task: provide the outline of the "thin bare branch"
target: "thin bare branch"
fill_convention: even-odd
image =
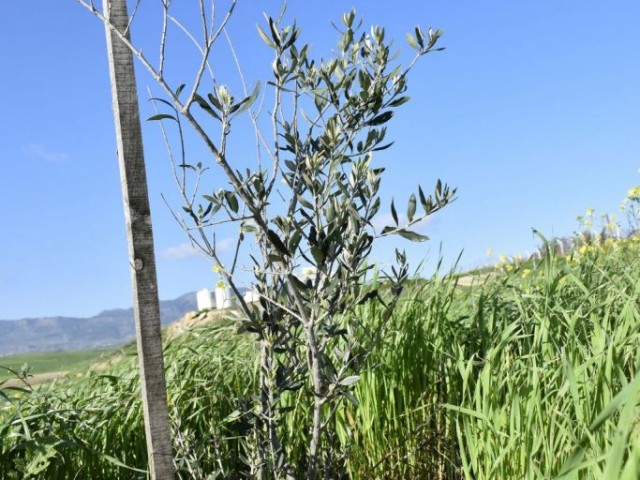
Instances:
[[[183,170],[182,180],[178,177],[177,168],[174,154],[173,153],[173,149],[170,142],[164,125],[164,121],[160,119],[159,123],[161,134],[166,147],[174,180],[179,189],[179,191],[184,193],[186,190],[185,181],[186,183],[186,177],[184,173],[184,167]],[[180,141],[181,147],[181,154],[182,164],[184,164],[185,158],[185,147],[184,145],[182,131],[180,127],[178,112],[174,110],[178,124]],[[152,102],[155,113],[158,114],[159,110],[149,87],[146,88]]]
[[[233,0],[223,20],[218,28],[215,33],[211,36],[210,43],[214,43],[225,30],[230,19],[235,9],[238,0]],[[212,20],[212,28],[213,26],[213,18]]]
[[[207,228],[213,227],[225,224],[242,222],[244,221],[253,220],[253,216],[248,215],[246,216],[225,219],[203,223],[198,224],[197,226],[191,227],[186,228],[187,231],[192,231]]]
[[[233,276],[234,275],[237,264],[239,257],[240,248],[243,242],[243,234],[238,234],[233,257],[232,265],[230,270],[230,274]]]
[[[209,35],[206,17],[206,11],[204,7],[204,0],[200,0],[200,7],[204,41],[202,48],[202,58],[195,77],[189,98],[185,105],[187,109],[193,102],[203,76],[213,44],[224,29],[231,17],[236,6],[237,0],[233,0],[219,28],[213,35]]]
[[[256,137],[257,159],[258,165],[258,169],[262,170],[262,152],[261,147],[265,148],[269,156],[274,157],[268,143],[262,131],[257,122],[261,112],[266,92],[266,88],[259,108],[255,113],[251,107],[249,113],[254,129],[254,133]],[[244,96],[247,97],[250,95],[247,83],[241,65],[231,38],[225,28],[224,33],[226,39],[242,84]]]
[[[129,17],[128,23],[124,32],[125,35],[129,35],[130,29],[131,26],[137,13],[141,0],[137,0],[134,8],[130,16]]]
[[[136,48],[129,38],[119,30],[105,17],[103,13],[96,9],[92,2],[89,3],[85,0],[76,0],[78,3],[86,8],[95,16],[112,32],[125,44],[136,58],[141,62],[144,67],[153,78],[176,104],[182,106],[174,93],[158,70],[153,66],[140,49]]]
[[[160,44],[159,64],[158,69],[160,75],[163,75],[164,69],[165,57],[165,53],[167,33],[168,21],[169,13],[168,15],[171,0],[161,0],[163,9],[162,26]]]
[[[168,16],[169,20],[173,22],[192,42],[198,50],[202,57],[204,55],[204,50],[193,34],[182,24],[179,20],[172,16]],[[208,60],[207,63],[207,69],[215,87],[215,77],[213,69]]]

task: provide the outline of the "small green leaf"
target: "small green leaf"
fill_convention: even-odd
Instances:
[[[214,107],[221,111],[223,110],[222,104],[220,102],[212,93],[208,93],[210,94],[207,94],[207,97],[211,103]]]
[[[375,117],[368,122],[367,125],[372,126],[376,126],[381,125],[385,123],[391,119],[393,115],[393,111],[387,111]]]
[[[293,283],[297,289],[301,291],[308,290],[310,289],[310,286],[306,283],[302,281],[294,275],[291,278]]]
[[[243,111],[250,107],[256,100],[259,94],[261,89],[261,85],[260,82],[257,82],[251,94],[246,100],[246,102],[243,107],[240,111]]]
[[[284,263],[285,261],[283,257],[281,255],[273,253],[271,253],[267,255],[267,260],[271,263]]]
[[[408,204],[407,213],[407,218],[410,223],[413,219],[416,211],[416,197],[414,193],[410,197]]]
[[[155,102],[153,103],[158,102],[162,103],[175,110],[175,109],[174,105],[170,102],[164,99],[156,97],[152,97],[151,99],[150,97],[150,101]]]
[[[362,305],[374,299],[380,299],[379,292],[378,294],[378,289],[375,289],[368,292],[367,292],[363,295],[356,301],[356,305]]]
[[[358,407],[359,403],[356,397],[353,396],[353,395],[346,391],[342,392],[342,394],[346,399],[354,405]]]
[[[166,119],[170,119],[176,121],[177,121],[176,117],[173,116],[168,114],[157,114],[152,116],[147,119],[149,121],[156,121]]]
[[[218,120],[221,120],[221,118],[211,107],[203,97],[196,93],[194,96],[194,99],[199,106],[208,113]]]
[[[420,28],[416,26],[415,31],[417,43],[420,45],[420,48],[424,48],[424,37]]]
[[[421,49],[420,48],[414,37],[409,33],[407,33],[406,36],[407,40],[411,47],[412,47],[417,50]]]
[[[437,29],[434,31],[430,28],[428,32],[429,39],[428,48],[430,48],[434,46],[438,39],[442,36],[443,32],[441,29]],[[443,49],[439,49],[437,50],[441,50]]]
[[[286,257],[290,256],[288,249],[276,233],[272,229],[268,229],[267,236],[273,247]]]
[[[371,78],[366,70],[358,70],[358,78],[359,84],[362,90],[365,94],[366,97],[366,90],[368,90],[371,84]],[[362,97],[362,92],[361,95]]]
[[[410,97],[406,96],[404,96],[399,98],[398,98],[390,103],[389,104],[390,107],[397,107],[402,105],[406,103],[410,100]]]
[[[325,255],[323,251],[319,247],[315,246],[310,246],[310,251],[317,265],[319,265],[323,263],[325,259]]]
[[[278,31],[277,26],[273,19],[269,16],[268,21],[272,36],[272,39],[276,46],[280,47],[282,43],[281,37]]]
[[[392,199],[391,206],[391,214],[394,221],[397,226],[399,224],[397,212],[395,208],[394,202]]]
[[[211,107],[203,97],[196,93],[194,95],[194,99],[198,105],[202,108],[206,110],[211,110]]]
[[[301,205],[309,210],[313,210],[314,208],[312,204],[307,200],[304,197],[300,196],[298,200],[299,201]]]
[[[385,150],[392,146],[395,142],[391,142],[378,147],[374,148],[371,150],[372,152],[381,151]]]
[[[202,218],[206,217],[210,212],[211,214],[214,205],[211,201],[208,205],[208,207],[202,212],[201,217]]]
[[[360,378],[360,376],[358,375],[354,375],[344,378],[338,383],[342,386],[349,386],[356,383]]]
[[[227,423],[235,421],[239,418],[240,418],[242,414],[241,414],[240,410],[234,410],[234,411],[225,417],[222,421],[222,423]]]
[[[271,48],[275,48],[276,46],[269,38],[259,25],[256,25],[256,27],[260,36],[265,43]]]
[[[222,103],[222,104],[226,106],[230,106],[232,102],[232,97],[228,89],[225,85],[220,85],[218,88],[218,97]]]
[[[427,209],[427,200],[425,195],[421,187],[419,185],[418,190],[418,191],[421,203],[426,212]]]
[[[419,234],[415,232],[404,229],[397,229],[394,233],[408,240],[415,242],[421,242],[429,240],[429,237],[425,235]]]
[[[258,95],[260,88],[260,83],[258,82],[254,88],[253,92],[250,96],[246,97],[241,101],[234,105],[230,109],[230,113],[234,113],[237,115],[247,110],[255,101]]]
[[[224,195],[226,199],[230,209],[235,213],[237,213],[239,209],[239,204],[237,198],[233,192],[229,191],[225,191]]]
[[[350,28],[352,27],[354,18],[355,18],[355,11],[353,8],[348,14],[344,13],[342,17],[342,21],[345,26],[345,27]]]

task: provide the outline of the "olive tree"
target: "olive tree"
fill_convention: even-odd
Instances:
[[[358,403],[351,393],[367,354],[362,335],[359,307],[373,301],[382,303],[386,320],[393,312],[408,277],[408,265],[404,251],[396,250],[396,263],[378,283],[369,281],[373,265],[367,261],[378,238],[395,235],[414,242],[428,239],[411,228],[452,201],[455,191],[439,181],[429,196],[419,187],[409,198],[401,216],[392,200],[390,207],[390,224],[377,230],[384,168],[375,162],[375,153],[391,147],[386,128],[397,109],[407,102],[407,75],[418,59],[437,49],[440,31],[417,29],[406,37],[416,54],[407,68],[399,66],[382,27],[365,30],[354,11],[343,14],[335,56],[328,59],[315,59],[308,44],[301,41],[301,30],[296,24],[286,25],[282,16],[268,17],[256,34],[274,52],[269,79],[264,85],[246,86],[236,93],[218,77],[209,62],[213,43],[226,36],[225,28],[237,2],[233,1],[219,20],[214,6],[199,2],[203,30],[196,35],[171,14],[171,0],[160,0],[163,14],[160,59],[155,66],[139,47],[122,37],[165,93],[154,100],[159,110],[149,119],[159,121],[168,144],[175,179],[184,204],[173,214],[195,246],[214,261],[223,278],[237,296],[241,330],[255,334],[260,353],[259,393],[238,415],[251,426],[254,447],[245,455],[254,478],[336,478],[342,467],[334,430],[336,410],[342,401]],[[201,55],[192,84],[171,85],[164,74],[166,31],[173,22],[196,44]],[[299,427],[309,434],[305,458],[292,458],[283,436],[283,423],[291,411],[282,398],[294,391],[310,409],[309,424]],[[232,153],[232,127],[244,114],[255,127],[258,154],[254,166],[240,168]],[[214,232],[221,224],[237,226],[236,250],[230,265],[223,265]],[[244,301],[238,285],[238,267],[244,251],[250,261],[258,302]],[[210,154],[210,162],[191,161],[185,135],[188,128],[198,135]],[[217,168],[227,185],[216,189],[204,180],[209,168]],[[177,148],[170,146],[168,130],[175,127],[179,139]],[[78,0],[104,21],[102,13],[89,2]],[[269,110],[264,116],[260,106],[268,95],[271,99]],[[304,267],[313,273],[304,277],[299,274]],[[228,44],[234,56],[233,44],[227,35]]]

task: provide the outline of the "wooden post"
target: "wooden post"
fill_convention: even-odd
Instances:
[[[173,480],[174,474],[171,439],[164,372],[163,353],[153,238],[136,86],[132,53],[111,28],[106,24],[107,42],[119,163],[128,238],[140,373],[142,396],[150,475],[153,480]],[[124,33],[128,24],[127,0],[103,0],[103,9],[106,19],[119,31]]]

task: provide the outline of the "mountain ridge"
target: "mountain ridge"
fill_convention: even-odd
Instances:
[[[56,351],[86,350],[113,347],[125,344],[135,338],[135,328],[133,308],[116,308],[104,310],[96,315],[85,317],[50,316],[42,317],[24,318],[16,320],[0,320],[0,356],[22,353]],[[171,300],[160,301],[160,318],[162,325],[170,324],[191,311],[197,310],[196,292],[190,292]]]

